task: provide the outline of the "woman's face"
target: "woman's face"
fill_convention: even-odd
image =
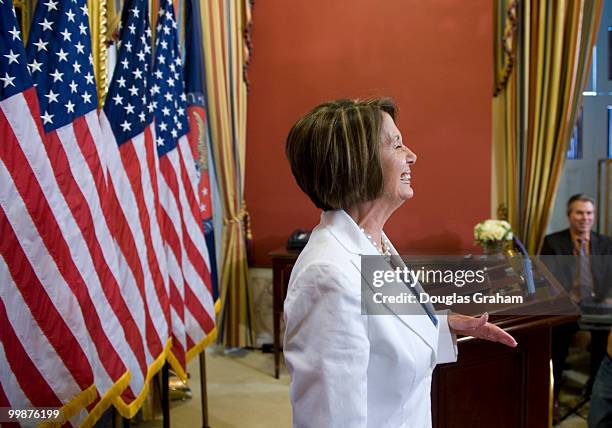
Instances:
[[[383,118],[381,132],[380,155],[384,183],[383,194],[380,200],[391,205],[395,208],[399,207],[404,201],[411,198],[414,192],[411,186],[411,166],[416,162],[417,156],[408,148],[403,143],[401,134],[390,115],[383,112]]]

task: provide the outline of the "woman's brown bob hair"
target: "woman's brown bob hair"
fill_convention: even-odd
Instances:
[[[379,152],[379,146],[381,135],[382,113],[386,111],[395,121],[396,107],[391,98],[378,98],[364,101],[344,99],[324,103],[316,107],[295,123],[289,133],[286,143],[286,155],[297,183],[319,209],[326,210],[346,209],[356,204],[375,199],[383,193],[383,176]]]

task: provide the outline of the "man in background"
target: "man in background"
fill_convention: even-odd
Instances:
[[[547,263],[557,278],[565,288],[574,302],[578,305],[587,301],[600,301],[609,296],[611,284],[609,258],[596,256],[612,255],[612,239],[604,235],[592,231],[595,215],[595,200],[584,194],[576,194],[567,201],[567,212],[569,228],[546,236],[540,255],[559,256],[576,256],[557,258]],[[552,333],[552,351],[555,400],[556,405],[561,384],[563,368],[571,340],[579,328],[577,323],[571,323],[554,327]],[[585,389],[585,395],[590,396],[595,375],[606,352],[607,330],[592,330],[590,350],[590,377]]]

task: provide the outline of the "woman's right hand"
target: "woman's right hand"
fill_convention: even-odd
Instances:
[[[454,313],[448,313],[448,323],[450,328],[453,333],[479,338],[495,342],[499,342],[511,347],[517,347],[517,342],[513,337],[502,329],[488,322],[488,312],[478,318]]]

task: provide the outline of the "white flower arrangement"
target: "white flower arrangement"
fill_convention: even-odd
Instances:
[[[513,239],[513,234],[511,226],[507,221],[489,219],[477,224],[474,228],[474,236],[476,244],[480,245],[486,248],[497,245],[498,241],[507,241]]]

